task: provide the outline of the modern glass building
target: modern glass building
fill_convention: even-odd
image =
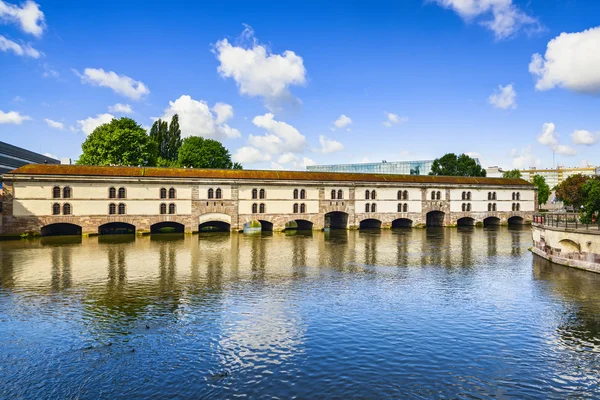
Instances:
[[[408,175],[429,175],[434,160],[420,160],[418,161],[400,161],[390,162],[384,161],[377,163],[338,164],[332,165],[322,165],[308,166],[307,171],[330,172],[363,173],[395,174]],[[475,159],[477,162],[479,165],[479,160]]]
[[[0,175],[6,173],[26,164],[60,164],[60,161],[22,148],[5,143],[0,141]]]

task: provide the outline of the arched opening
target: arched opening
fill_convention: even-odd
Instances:
[[[359,222],[359,229],[381,229],[381,221],[376,219],[365,219],[365,220]]]
[[[444,223],[445,213],[441,211],[431,211],[426,214],[426,226],[431,227],[429,226],[433,226],[440,227],[444,225]]]
[[[57,236],[78,235],[82,235],[82,228],[77,225],[69,223],[54,223],[45,226],[41,228],[41,236]]]
[[[500,219],[497,217],[488,217],[483,220],[484,227],[491,226],[499,226],[500,224]]]
[[[401,228],[411,228],[413,224],[413,221],[409,219],[405,218],[399,218],[401,219],[397,219],[392,222],[392,229]]]
[[[128,223],[120,222],[112,222],[99,226],[98,231],[99,235],[112,234],[135,234],[136,229],[134,225]]]
[[[273,223],[263,220],[259,220],[259,221],[261,225],[261,229],[263,232],[268,231],[270,232],[273,231]]]
[[[569,239],[562,239],[558,244],[557,248],[560,249],[561,253],[565,254],[566,253],[580,253],[580,246],[575,242]]]
[[[522,217],[518,216],[513,216],[508,219],[508,225],[523,225],[524,220],[523,219]]]
[[[464,217],[457,220],[457,226],[475,226],[475,221],[473,218],[469,217]]]
[[[230,224],[226,222],[220,221],[207,221],[200,224],[199,223],[198,230],[200,232],[230,232],[231,228]]]
[[[176,222],[168,221],[156,223],[150,226],[151,234],[162,233],[184,233],[184,225],[180,223]]]
[[[335,211],[325,214],[325,228],[334,229],[347,229],[348,219],[348,214],[344,212]]]
[[[309,221],[300,219],[296,219],[298,220],[289,221],[285,226],[285,230],[312,230],[313,226],[313,223]]]

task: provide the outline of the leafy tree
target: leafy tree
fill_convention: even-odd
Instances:
[[[550,192],[550,189],[543,176],[536,174],[533,178],[533,183],[538,189],[538,205],[545,204],[548,200]]]
[[[202,168],[241,169],[241,165],[237,163],[232,163],[229,151],[219,142],[215,140],[202,138],[202,137],[193,136],[184,139],[179,150],[178,159],[179,165],[183,167]]]
[[[600,214],[600,179],[595,178],[587,180],[582,186],[582,193],[584,200],[584,206],[583,211],[582,222],[587,223],[591,223],[595,214],[598,217]]]
[[[572,206],[576,209],[578,209],[584,204],[584,200],[582,188],[583,184],[588,181],[590,177],[579,174],[575,175],[571,175],[556,187],[556,195],[566,206]]]
[[[82,145],[83,154],[76,163],[83,165],[123,165],[127,166],[148,165],[155,165],[156,159],[156,148],[154,143],[143,128],[133,120],[129,118],[124,117],[119,119],[113,119],[110,123],[104,124],[98,127],[90,134]]]
[[[165,152],[164,158],[171,160],[177,160],[179,148],[181,147],[182,142],[181,135],[181,131],[177,113],[172,118],[169,125],[168,134],[168,139]]]
[[[158,152],[157,156],[160,160],[158,164],[166,166],[172,166],[170,161],[175,161],[178,157],[178,151],[181,145],[181,132],[177,113],[172,118],[170,124],[160,119],[156,120],[153,124],[150,131],[150,137],[156,144]]]
[[[512,169],[514,170],[506,171],[503,174],[503,178],[508,178],[517,179],[522,177],[522,176],[521,172],[517,169]]]
[[[449,153],[439,158],[434,160],[431,170],[430,175],[459,176],[465,176],[486,177],[486,171],[472,158],[463,153],[459,156],[453,153]]]

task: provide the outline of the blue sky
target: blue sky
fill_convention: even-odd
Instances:
[[[40,152],[77,160],[87,133],[103,121],[126,115],[148,128],[155,118],[179,113],[184,133],[219,139],[246,168],[302,169],[309,164],[436,158],[448,152],[478,154],[484,166],[497,165],[507,168],[552,165],[553,156],[562,165],[600,164],[600,2],[579,0],[460,0],[341,2],[191,2],[121,1],[86,2],[44,1],[20,3],[0,0],[0,140]]]

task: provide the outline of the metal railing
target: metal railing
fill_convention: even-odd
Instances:
[[[550,213],[546,214],[535,214],[533,217],[533,223],[541,224],[541,225],[559,228],[570,229],[596,230],[600,230],[600,218],[596,217],[596,219],[590,223],[586,222],[581,222],[581,215],[574,213]]]

